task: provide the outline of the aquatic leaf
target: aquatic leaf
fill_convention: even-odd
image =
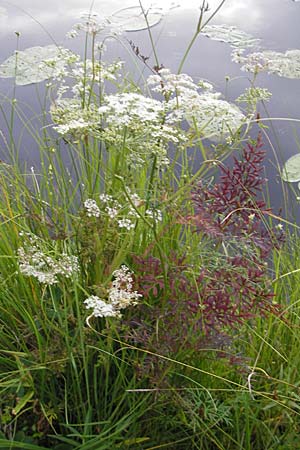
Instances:
[[[299,182],[300,180],[300,154],[296,154],[287,160],[284,165],[282,170],[281,177],[283,181],[290,182]]]
[[[72,58],[75,57],[69,50],[52,45],[42,47],[38,46],[28,48],[23,51],[17,51],[0,65],[0,77],[5,78],[16,77],[16,85],[26,85],[34,83],[37,83],[58,75],[63,72],[65,67]]]
[[[210,92],[198,96],[198,99],[194,98],[191,108],[187,106],[185,116],[191,127],[196,127],[197,131],[201,133],[203,137],[207,138],[215,142],[219,142],[229,138],[244,124],[246,119],[244,115],[237,106],[224,100],[218,98],[218,93],[208,93]]]
[[[260,44],[260,39],[255,38],[251,35],[239,29],[236,26],[224,25],[206,25],[203,30],[202,33],[206,36],[214,40],[225,42],[236,48],[241,48],[254,47]]]
[[[160,8],[148,8],[144,10],[147,17],[147,21],[141,8],[137,6],[134,6],[126,8],[122,9],[114,13],[111,17],[112,22],[120,27],[125,31],[131,32],[138,31],[153,27],[158,24],[161,20],[163,16],[163,10]]]
[[[261,72],[265,72],[278,75],[279,76],[293,79],[300,78],[300,49],[293,49],[285,52],[285,53],[268,50],[248,54],[244,56],[243,51],[234,51],[232,55],[232,61],[242,64],[241,69],[247,71],[256,73]]]

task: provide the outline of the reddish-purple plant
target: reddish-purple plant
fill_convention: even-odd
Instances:
[[[145,302],[140,308],[139,320],[136,315],[130,327],[129,337],[137,343],[142,343],[155,352],[171,356],[183,350],[187,351],[207,348],[224,349],[229,339],[244,322],[258,316],[264,316],[270,313],[278,314],[280,309],[273,301],[273,297],[266,259],[271,250],[278,247],[283,238],[281,230],[275,229],[271,230],[266,224],[267,215],[270,211],[263,200],[259,197],[265,182],[262,165],[265,153],[262,149],[261,137],[259,136],[255,145],[249,145],[244,149],[240,160],[235,157],[232,168],[221,167],[220,181],[210,188],[201,181],[194,187],[191,198],[195,213],[180,218],[180,223],[195,227],[195,232],[199,234],[199,255],[171,254],[164,268],[160,259],[152,256],[133,256],[133,262],[135,269],[137,288],[143,295]],[[208,248],[210,254],[205,259],[201,252]]]
[[[266,182],[263,164],[265,152],[262,148],[261,134],[259,134],[255,145],[248,144],[242,151],[241,159],[233,158],[233,167],[229,168],[223,165],[219,165],[221,173],[220,182],[215,184],[210,188],[205,186],[203,182],[199,181],[197,186],[193,189],[192,196],[195,212],[194,216],[190,216],[186,219],[194,223],[198,231],[223,242],[229,242],[237,241],[244,244],[254,251],[252,258],[263,261],[268,256],[271,250],[278,247],[284,238],[281,231],[277,229],[271,230],[267,224],[268,215],[271,211],[266,205],[263,199],[259,197]]]

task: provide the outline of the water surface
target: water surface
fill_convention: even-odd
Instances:
[[[17,44],[20,49],[38,45],[59,44],[82,53],[83,41],[82,37],[71,40],[66,39],[66,34],[79,19],[82,12],[86,12],[89,8],[101,15],[108,16],[125,7],[137,6],[139,2],[132,0],[95,0],[91,5],[84,0],[53,0],[49,2],[38,2],[34,0],[19,0],[14,2],[2,1],[0,8],[0,34],[2,45],[0,51],[0,61],[4,60],[13,53]],[[300,18],[300,3],[290,0],[227,0],[211,23],[234,25],[260,39],[262,48],[278,51],[300,48],[299,22]],[[241,71],[239,66],[231,61],[231,50],[230,45],[201,36],[197,40],[190,53],[183,70],[195,79],[203,78],[212,82],[217,90],[223,92],[229,101],[234,101],[249,84],[249,74]],[[196,27],[199,11],[199,1],[191,0],[180,0],[176,3],[167,0],[159,2],[159,6],[167,11],[159,24],[151,29],[158,51],[159,62],[173,71],[177,71],[179,64]],[[268,105],[268,113],[262,110],[260,115],[281,118],[300,119],[300,79],[288,79],[266,74],[258,74],[257,85],[268,88],[274,95]],[[274,149],[268,144],[268,158],[274,162],[273,149],[281,162],[300,151],[297,145],[299,130],[299,123],[278,120],[273,122],[274,129],[266,130]],[[37,86],[17,87],[17,99],[29,105],[28,116],[34,111],[40,111],[35,95]],[[282,202],[282,189],[277,170],[267,163],[270,182],[272,203],[278,208]],[[151,56],[152,52],[147,30],[125,33],[124,37],[133,41],[145,56]],[[110,43],[107,57],[111,59],[120,58],[128,61],[128,67],[134,67],[130,53],[122,44],[115,41]],[[33,165],[38,153],[29,137],[24,134],[20,151],[21,159],[27,160],[29,166]],[[12,79],[0,79],[0,93],[9,97],[13,95],[14,84]],[[219,5],[220,1],[210,0],[209,5],[211,11]],[[17,119],[15,132],[20,134],[21,124]],[[2,103],[3,108],[8,110],[8,105],[3,98]],[[156,63],[152,57],[151,64]],[[226,81],[228,75],[230,80]]]

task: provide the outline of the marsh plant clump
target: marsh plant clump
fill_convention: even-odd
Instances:
[[[162,64],[142,55],[133,42],[129,47],[149,72],[143,83],[135,84],[123,61],[105,62],[106,29],[117,39],[112,23],[89,13],[69,34],[70,39],[81,33],[86,36],[86,51],[84,60],[68,50],[50,46],[19,51],[0,66],[0,76],[15,76],[15,83],[21,85],[48,80],[45,88],[46,100],[41,123],[24,123],[40,150],[40,166],[30,170],[20,162],[13,125],[0,134],[11,160],[0,163],[0,212],[1,216],[0,263],[0,448],[14,448],[67,450],[144,449],[251,449],[292,448],[299,433],[298,408],[298,296],[299,247],[295,234],[292,247],[288,230],[283,230],[285,221],[266,201],[267,181],[264,171],[266,130],[257,117],[257,105],[270,99],[270,92],[253,84],[237,98],[238,105],[227,100],[205,78],[196,82],[187,73],[174,73]],[[241,49],[240,40],[252,47],[258,43],[250,36],[234,28],[220,30],[210,26],[205,34]],[[15,98],[7,124],[12,124],[15,116],[24,117]],[[197,35],[208,9],[204,1],[201,7]],[[142,9],[142,16],[152,36],[146,11]],[[115,18],[127,22],[127,14]],[[287,282],[296,284],[291,291]]]

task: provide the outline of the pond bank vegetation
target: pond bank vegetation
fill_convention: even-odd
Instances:
[[[264,165],[267,146],[265,121],[257,116],[257,104],[267,102],[271,93],[255,84],[260,69],[281,75],[289,71],[287,66],[279,72],[279,53],[250,53],[253,77],[247,90],[232,104],[206,80],[194,81],[188,74],[171,72],[157,59],[152,61],[132,42],[128,46],[149,76],[137,85],[121,60],[109,64],[105,59],[104,27],[91,12],[69,34],[72,38],[78,33],[85,37],[85,58],[53,45],[19,51],[0,66],[0,76],[14,76],[17,86],[45,80],[45,107],[37,120],[27,121],[16,98],[12,99],[9,113],[0,106],[6,131],[1,130],[2,147],[9,156],[0,165],[0,283],[0,448],[37,450],[176,449],[288,450],[297,448],[300,430],[299,349],[300,243],[298,225],[277,213],[268,202]],[[27,132],[34,138],[41,158],[38,165],[20,163],[21,145],[14,133],[14,119],[21,119]],[[233,27],[222,38],[234,47],[234,57],[247,64],[240,40],[245,40],[243,48],[257,46],[257,40]],[[195,37],[205,30],[206,14],[214,15],[203,0]],[[288,165],[279,170],[285,182],[297,182]],[[210,26],[206,34],[219,40],[221,31]],[[181,70],[193,42],[182,59]],[[141,6],[145,23],[148,13]],[[268,67],[260,63],[268,56]],[[115,28],[109,32],[117,39]]]

